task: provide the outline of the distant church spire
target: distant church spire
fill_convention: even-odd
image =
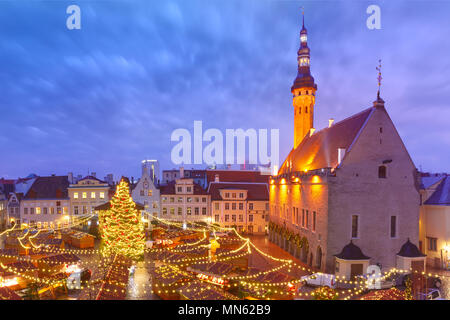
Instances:
[[[294,148],[296,148],[307,134],[309,134],[313,126],[315,95],[317,88],[313,77],[310,71],[310,50],[307,41],[307,30],[305,27],[304,12],[302,7],[302,28],[300,32],[300,47],[297,53],[297,75],[291,88],[291,92],[293,95],[294,117]]]
[[[377,99],[380,99],[381,82],[382,80],[381,67],[382,69],[381,61],[382,61],[380,58],[378,67],[376,67],[376,70],[378,70],[378,76],[377,78],[378,82],[378,86]]]
[[[376,69],[378,72],[377,78],[378,84],[377,99],[374,103],[374,105],[377,105],[384,104],[384,102],[382,98],[380,96],[381,87],[382,75],[381,70],[382,66],[381,61],[383,60],[379,59],[379,64],[376,68]]]

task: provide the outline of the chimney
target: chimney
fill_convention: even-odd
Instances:
[[[220,182],[219,175],[220,174],[215,174],[215,180],[213,181],[217,182]]]
[[[184,167],[180,167],[180,179],[183,178],[184,178]]]
[[[338,148],[338,165],[340,165],[345,155],[346,151],[346,149],[344,148]]]
[[[311,128],[310,131],[310,135],[309,133],[310,137],[314,134],[315,130],[315,128]]]
[[[91,175],[91,176],[96,177],[96,172],[92,172]]]
[[[70,172],[68,174],[68,180],[70,184],[73,184],[73,174],[74,173]]]
[[[332,118],[330,118],[329,121],[329,127],[328,125],[329,129],[334,123],[334,119]]]

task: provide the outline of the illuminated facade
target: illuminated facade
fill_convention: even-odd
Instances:
[[[204,189],[189,178],[181,178],[183,179],[178,179],[174,182],[169,182],[167,185],[161,186],[160,190],[161,218],[171,220],[182,222],[187,222],[192,221],[197,222],[201,221],[206,222],[211,222],[209,210],[210,197]]]
[[[28,191],[20,202],[20,218],[22,224],[26,224],[30,226],[35,226],[38,228],[54,228],[64,226],[69,224],[70,217],[69,213],[70,203],[70,199],[68,195],[68,191],[69,183],[68,176],[50,176],[46,177],[37,177]]]
[[[285,160],[278,173],[270,182],[270,210],[269,239],[311,266],[325,272],[341,274],[339,268],[344,266],[336,262],[336,257],[350,241],[367,255],[370,264],[378,264],[384,270],[396,266],[396,256],[408,237],[414,245],[419,243],[419,196],[417,171],[396,129],[385,108],[383,100],[378,96],[372,107],[336,123],[330,122],[329,127],[308,133],[312,127],[315,86],[313,78],[309,75],[309,50],[306,45],[306,31],[304,26],[301,33],[303,37],[299,55],[299,73],[292,88],[294,95],[294,105],[304,109],[295,112],[294,147]],[[345,266],[351,276],[364,273],[365,263],[349,260]]]
[[[222,227],[230,228],[234,227],[240,232],[245,232],[249,234],[266,234],[269,210],[269,195],[268,188],[266,183],[258,183],[222,182],[216,181],[209,184],[208,192],[211,196],[211,206],[212,222],[218,224]]]
[[[99,179],[94,176],[86,176],[74,184],[70,184],[68,191],[70,200],[71,214],[72,218],[76,218],[80,216],[94,214],[94,208],[104,203],[109,201],[109,190],[110,188],[108,183]]]

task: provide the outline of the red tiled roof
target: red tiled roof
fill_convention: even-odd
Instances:
[[[219,181],[228,182],[253,182],[268,183],[269,179],[269,175],[262,175],[259,171],[243,170],[206,170],[207,178],[207,183],[214,182],[215,180],[215,176],[219,174]]]
[[[247,200],[256,200],[269,201],[269,192],[267,183],[237,183],[215,182],[211,182],[208,189],[208,192],[211,196],[211,200],[222,200],[220,194],[220,190],[226,189],[233,190],[239,189],[240,190],[247,190]]]
[[[1,178],[0,180],[0,184],[15,184],[15,180],[11,179],[7,179]]]
[[[50,176],[48,177],[38,177],[34,182],[29,190],[23,199],[68,199],[68,192],[69,182],[67,176]]]
[[[315,133],[311,136],[307,135],[298,146],[297,148],[292,149],[279,171],[280,175],[290,171],[297,171],[312,170],[326,168],[332,168],[338,166],[338,148],[345,148],[347,153],[358,136],[360,131],[376,107],[372,107],[339,122],[328,128],[323,129]],[[288,170],[287,166],[288,160],[292,162],[292,169]]]

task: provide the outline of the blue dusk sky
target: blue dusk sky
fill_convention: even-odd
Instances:
[[[425,171],[449,172],[450,164],[450,1],[347,1],[189,0],[39,1],[15,1],[0,1],[0,177],[14,178],[34,173],[39,175],[96,172],[100,178],[108,173],[138,177],[140,173],[140,161],[147,158],[160,160],[162,169],[175,168],[169,157],[174,143],[170,141],[171,132],[179,127],[193,130],[193,120],[202,120],[204,129],[217,128],[224,132],[228,128],[280,129],[280,163],[293,145],[293,110],[290,89],[297,72],[296,58],[301,24],[301,6],[305,6],[305,17],[311,52],[311,69],[318,85],[315,113],[315,128],[324,128],[331,117],[338,121],[371,106],[376,96],[378,58],[383,60],[382,98],[386,101],[386,107],[417,167]],[[66,7],[75,3],[81,7],[81,30],[67,30]],[[381,6],[381,30],[368,30],[366,9],[371,3]]]

